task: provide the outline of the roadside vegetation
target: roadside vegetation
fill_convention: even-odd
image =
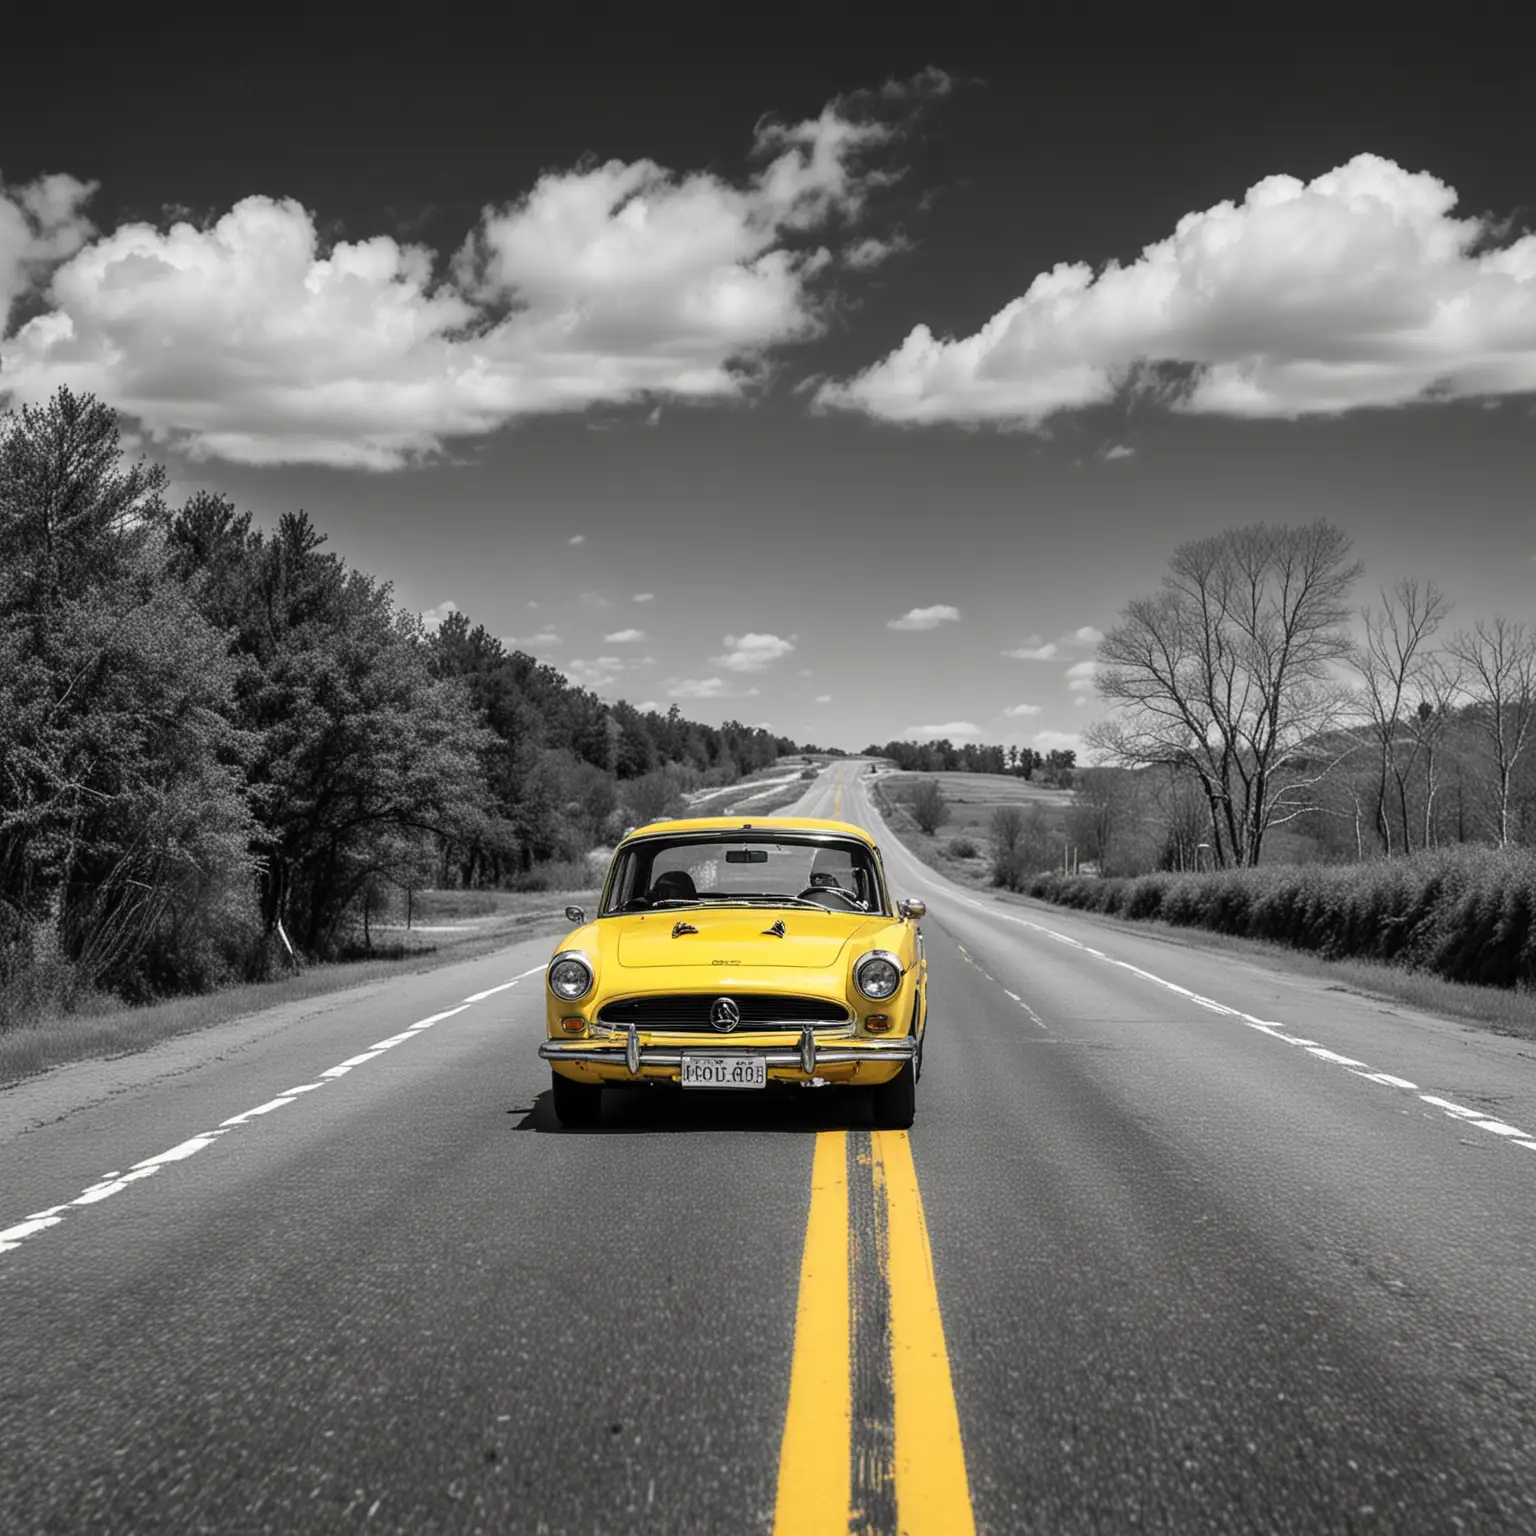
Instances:
[[[388,952],[381,924],[431,891],[544,894],[595,884],[587,856],[638,823],[683,810],[691,793],[728,787],[799,750],[793,741],[733,721],[718,727],[602,699],[454,611],[434,631],[395,604],[388,584],[345,564],[300,510],[263,529],[225,498],[202,493],[171,507],[164,467],[127,456],[111,409],[63,389],[49,402],[0,416],[0,1035],[188,994],[206,994]],[[391,936],[405,964],[414,947]]]
[[[997,747],[971,746],[970,761],[990,763],[992,774],[946,774],[962,750],[942,742],[941,764],[919,757],[932,744],[902,743],[902,763],[919,773],[877,775],[875,791],[895,830],[917,854],[952,877],[1106,915],[1304,952],[1321,965],[1350,966],[1384,992],[1530,1034],[1536,981],[1536,627],[1496,615],[1446,634],[1451,605],[1433,583],[1404,577],[1358,610],[1349,601],[1361,570],[1339,530],[1320,523],[1232,530],[1179,547],[1157,592],[1133,601],[1099,647],[1093,682],[1109,710],[1084,732],[1096,766],[1070,765],[1072,794],[1056,805],[1009,803],[1017,771],[996,778]]]

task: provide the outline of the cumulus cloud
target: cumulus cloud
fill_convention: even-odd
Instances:
[[[577,534],[570,537],[566,542],[572,546],[577,546],[587,542],[587,536],[584,534]]]
[[[853,236],[870,200],[893,179],[893,147],[917,105],[946,88],[926,72],[894,90],[840,98],[803,123],[759,122],[746,176],[670,169],[650,160],[591,162],[548,172],[507,204],[486,208],[443,273],[435,251],[385,235],[326,243],[314,212],[291,198],[246,197],[214,220],[126,224],[94,240],[78,211],[92,189],[67,177],[48,177],[0,200],[0,298],[8,303],[53,262],[47,309],[0,343],[4,391],[21,400],[42,400],[62,383],[96,394],[190,457],[253,464],[303,463],[390,470],[530,414],[741,397],[763,377],[770,350],[815,336],[826,326],[832,276],[846,267],[832,251]]]
[[[1058,645],[1054,642],[1042,643],[1040,635],[1031,635],[1023,646],[1001,653],[1006,657],[1016,659],[1046,661],[1056,659],[1059,653]]]
[[[826,704],[832,702],[832,696],[829,694],[821,694],[816,697],[814,702],[818,704]]]
[[[724,637],[725,654],[711,658],[713,663],[733,671],[744,672],[759,672],[795,649],[792,636],[788,639],[765,633],[749,633],[739,636],[728,635]]]
[[[605,636],[605,643],[630,643],[642,641],[646,638],[645,633],[639,629],[627,628]]]
[[[644,593],[633,594],[632,601],[636,603],[647,603],[654,600],[654,594],[648,592]]]
[[[435,633],[450,615],[460,611],[458,605],[453,600],[446,600],[441,603],[423,611],[421,615],[424,626],[429,633]]]
[[[1105,638],[1103,632],[1093,626],[1089,625],[1080,627],[1069,635],[1063,637],[1064,643],[1079,645],[1097,645]]]
[[[921,323],[884,359],[846,382],[821,385],[816,402],[905,423],[956,422],[1034,426],[1058,412],[1104,403],[1125,391],[1149,395],[1183,411],[1243,417],[1328,415],[1426,400],[1536,392],[1536,233],[1517,236],[1486,217],[1455,218],[1456,191],[1427,171],[1412,172],[1375,154],[1361,154],[1307,183],[1289,174],[1270,176],[1250,187],[1243,199],[1188,214],[1130,264],[1059,263],[1001,309],[973,336],[941,340]]]
[[[888,621],[887,627],[894,630],[931,630],[946,622],[958,621],[960,617],[959,609],[950,605],[940,604],[925,608],[913,608],[899,619]]]
[[[732,690],[728,683],[717,676],[703,679],[672,679],[665,687],[669,696],[678,699],[707,699],[756,696],[760,690],[755,687],[742,691]]]
[[[95,231],[82,211],[99,184],[82,182],[68,175],[54,173],[17,186],[9,186],[0,177],[0,338],[6,334],[13,305],[54,265],[76,253]]]
[[[510,636],[501,636],[501,643],[505,649],[527,651],[531,648],[547,649],[563,644],[561,637],[556,633],[547,630],[531,636],[522,638]]]
[[[932,740],[979,736],[981,732],[976,725],[965,721],[954,721],[941,724],[912,726],[907,729],[904,738],[914,740]]]
[[[1116,444],[1106,449],[1102,456],[1105,460],[1112,461],[1131,457],[1135,455],[1136,450],[1128,445]]]
[[[1098,664],[1095,660],[1090,659],[1075,663],[1066,670],[1069,690],[1075,693],[1087,693],[1093,690]]]
[[[1006,717],[1025,717],[1040,714],[1042,706],[1026,703],[1021,703],[1006,708],[1003,712]]]

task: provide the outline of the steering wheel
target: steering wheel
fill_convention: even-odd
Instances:
[[[837,898],[846,903],[849,910],[865,910],[864,904],[850,892],[839,886],[808,886],[799,893],[797,899],[813,901],[825,905],[827,898]]]

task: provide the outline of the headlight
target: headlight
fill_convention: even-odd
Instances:
[[[547,979],[550,990],[559,998],[566,1001],[571,1001],[581,997],[591,990],[593,983],[593,971],[587,958],[580,951],[566,951],[558,954],[551,960],[547,973]]]
[[[854,980],[858,989],[864,996],[877,1001],[888,999],[895,994],[901,982],[903,971],[899,958],[889,951],[875,950],[861,957],[854,969]]]

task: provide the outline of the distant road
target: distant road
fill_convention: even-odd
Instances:
[[[959,889],[918,863],[882,828],[853,759],[830,766],[794,809],[873,828],[899,895],[922,897],[934,1011],[914,1131],[877,1134],[836,1094],[616,1097],[594,1133],[557,1128],[537,1047],[548,939],[209,1032],[126,1067],[72,1066],[0,1096],[0,1531],[743,1533],[850,1530],[930,1532],[1536,1531],[1536,1134],[1536,1065],[1529,1046],[1079,915]],[[829,1370],[815,1340],[851,1340],[852,1371]]]

